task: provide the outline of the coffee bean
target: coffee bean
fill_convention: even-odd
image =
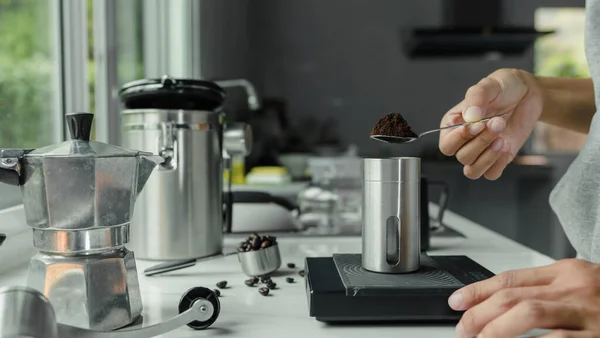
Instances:
[[[275,289],[277,286],[277,284],[273,282],[270,283],[269,282],[266,286],[268,287],[267,288],[271,289]]]
[[[217,283],[216,282],[216,286],[221,289],[224,289],[227,285],[227,281],[221,281]]]
[[[302,277],[306,276],[305,275],[305,271],[303,270],[301,270],[297,273]]]
[[[249,280],[245,280],[244,284],[245,282],[245,286],[246,285],[250,287],[251,287],[255,286],[256,282],[255,282],[251,279],[247,279]]]
[[[221,292],[217,289],[214,289],[213,292],[217,295],[215,296],[219,297],[221,296]]]
[[[269,294],[269,288],[267,287],[260,287],[262,288],[258,288],[260,289],[258,290],[261,295],[266,296]]]
[[[294,278],[288,277],[286,279],[287,284],[288,283],[294,283]]]
[[[269,248],[267,247],[271,246],[271,242],[268,240],[266,240],[262,242],[261,247],[261,248],[265,249],[263,248]]]
[[[249,279],[255,284],[259,282],[259,278],[255,276],[254,276]]]
[[[294,263],[289,263],[288,262],[287,267],[292,269],[296,267]]]
[[[267,284],[271,281],[271,278],[268,276],[264,276],[266,277],[262,277],[261,280],[262,283]]]
[[[252,243],[252,248],[255,250],[259,250],[261,247],[261,241],[259,237],[258,237],[254,239]]]

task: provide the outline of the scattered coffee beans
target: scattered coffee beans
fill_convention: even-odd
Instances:
[[[378,120],[374,126],[371,132],[370,136],[379,135],[387,136],[408,137],[418,137],[417,133],[414,133],[408,123],[400,114],[396,113],[391,113]]]
[[[216,282],[216,286],[220,289],[222,289],[226,288],[227,284],[227,281],[221,281],[217,283]]]
[[[267,287],[260,287],[262,288],[258,288],[260,289],[258,290],[261,295],[266,296],[269,294],[269,288]]]
[[[302,277],[306,276],[305,275],[305,271],[303,270],[301,270],[297,273]]]
[[[217,297],[220,297],[221,295],[221,294],[220,290],[216,289],[213,290]]]
[[[249,279],[255,284],[259,282],[259,278],[255,276],[254,276]]]
[[[264,284],[269,284],[267,283],[271,282],[271,280],[270,276],[266,276],[261,278],[261,282]]]
[[[244,283],[246,283],[244,284],[250,287],[254,287],[256,283],[254,280],[250,279],[246,280],[245,281]]]
[[[272,289],[270,290],[276,289],[277,285],[276,283],[272,282],[268,283],[266,286],[268,287],[266,288]]]
[[[261,236],[256,233],[255,232],[244,241],[239,243],[237,250],[239,252],[243,252],[254,251],[267,248],[276,244],[276,237],[272,236]]]
[[[294,283],[294,278],[288,277],[286,279],[287,284],[288,283]]]
[[[295,268],[295,264],[293,263],[289,263],[288,262],[287,267],[291,269]]]

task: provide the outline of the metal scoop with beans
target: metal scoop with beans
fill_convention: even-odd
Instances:
[[[243,272],[248,276],[267,276],[280,268],[281,264],[281,256],[276,237],[272,236],[261,236],[254,233],[244,241],[239,244],[236,251],[223,253],[217,255],[195,259],[184,260],[171,262],[162,263],[149,268],[144,271],[145,276],[153,276],[194,266],[198,262],[221,258],[233,255],[237,255]]]
[[[468,126],[480,122],[484,122],[496,117],[501,117],[507,115],[507,113],[493,116],[487,117],[478,121],[468,122],[444,127],[437,129],[427,131],[420,134],[414,133],[404,118],[399,113],[393,113],[387,115],[378,121],[371,132],[371,137],[372,139],[387,143],[399,144],[410,143],[426,135],[448,129],[451,129],[463,126]]]

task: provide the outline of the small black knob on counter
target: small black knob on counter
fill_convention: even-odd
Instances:
[[[94,115],[90,113],[72,113],[66,115],[66,118],[69,129],[70,134],[72,139],[87,141],[90,141],[92,123],[93,121]]]

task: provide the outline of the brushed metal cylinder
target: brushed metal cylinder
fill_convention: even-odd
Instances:
[[[255,251],[241,252],[238,253],[238,259],[241,265],[243,271],[246,275],[251,277],[255,276],[260,277],[270,274],[279,269],[281,265],[281,257],[278,245],[274,245],[267,248]]]
[[[223,207],[222,186],[223,178],[222,139],[222,126],[219,113],[210,111],[139,109],[131,109],[122,111],[123,132],[122,137],[124,146],[170,156],[170,162],[160,165],[152,174],[138,198],[131,223],[129,249],[135,252],[136,258],[144,260],[179,260],[200,258],[220,254],[223,249]]]
[[[414,157],[401,157],[387,159],[365,158],[363,162],[362,228],[362,264],[364,269],[374,272],[383,273],[405,273],[417,271],[420,265],[420,196],[421,159]]]
[[[13,337],[18,338],[22,337],[35,338],[55,338],[59,337],[55,313],[52,306],[46,298],[38,291],[20,286],[12,286],[0,289],[0,337]]]

